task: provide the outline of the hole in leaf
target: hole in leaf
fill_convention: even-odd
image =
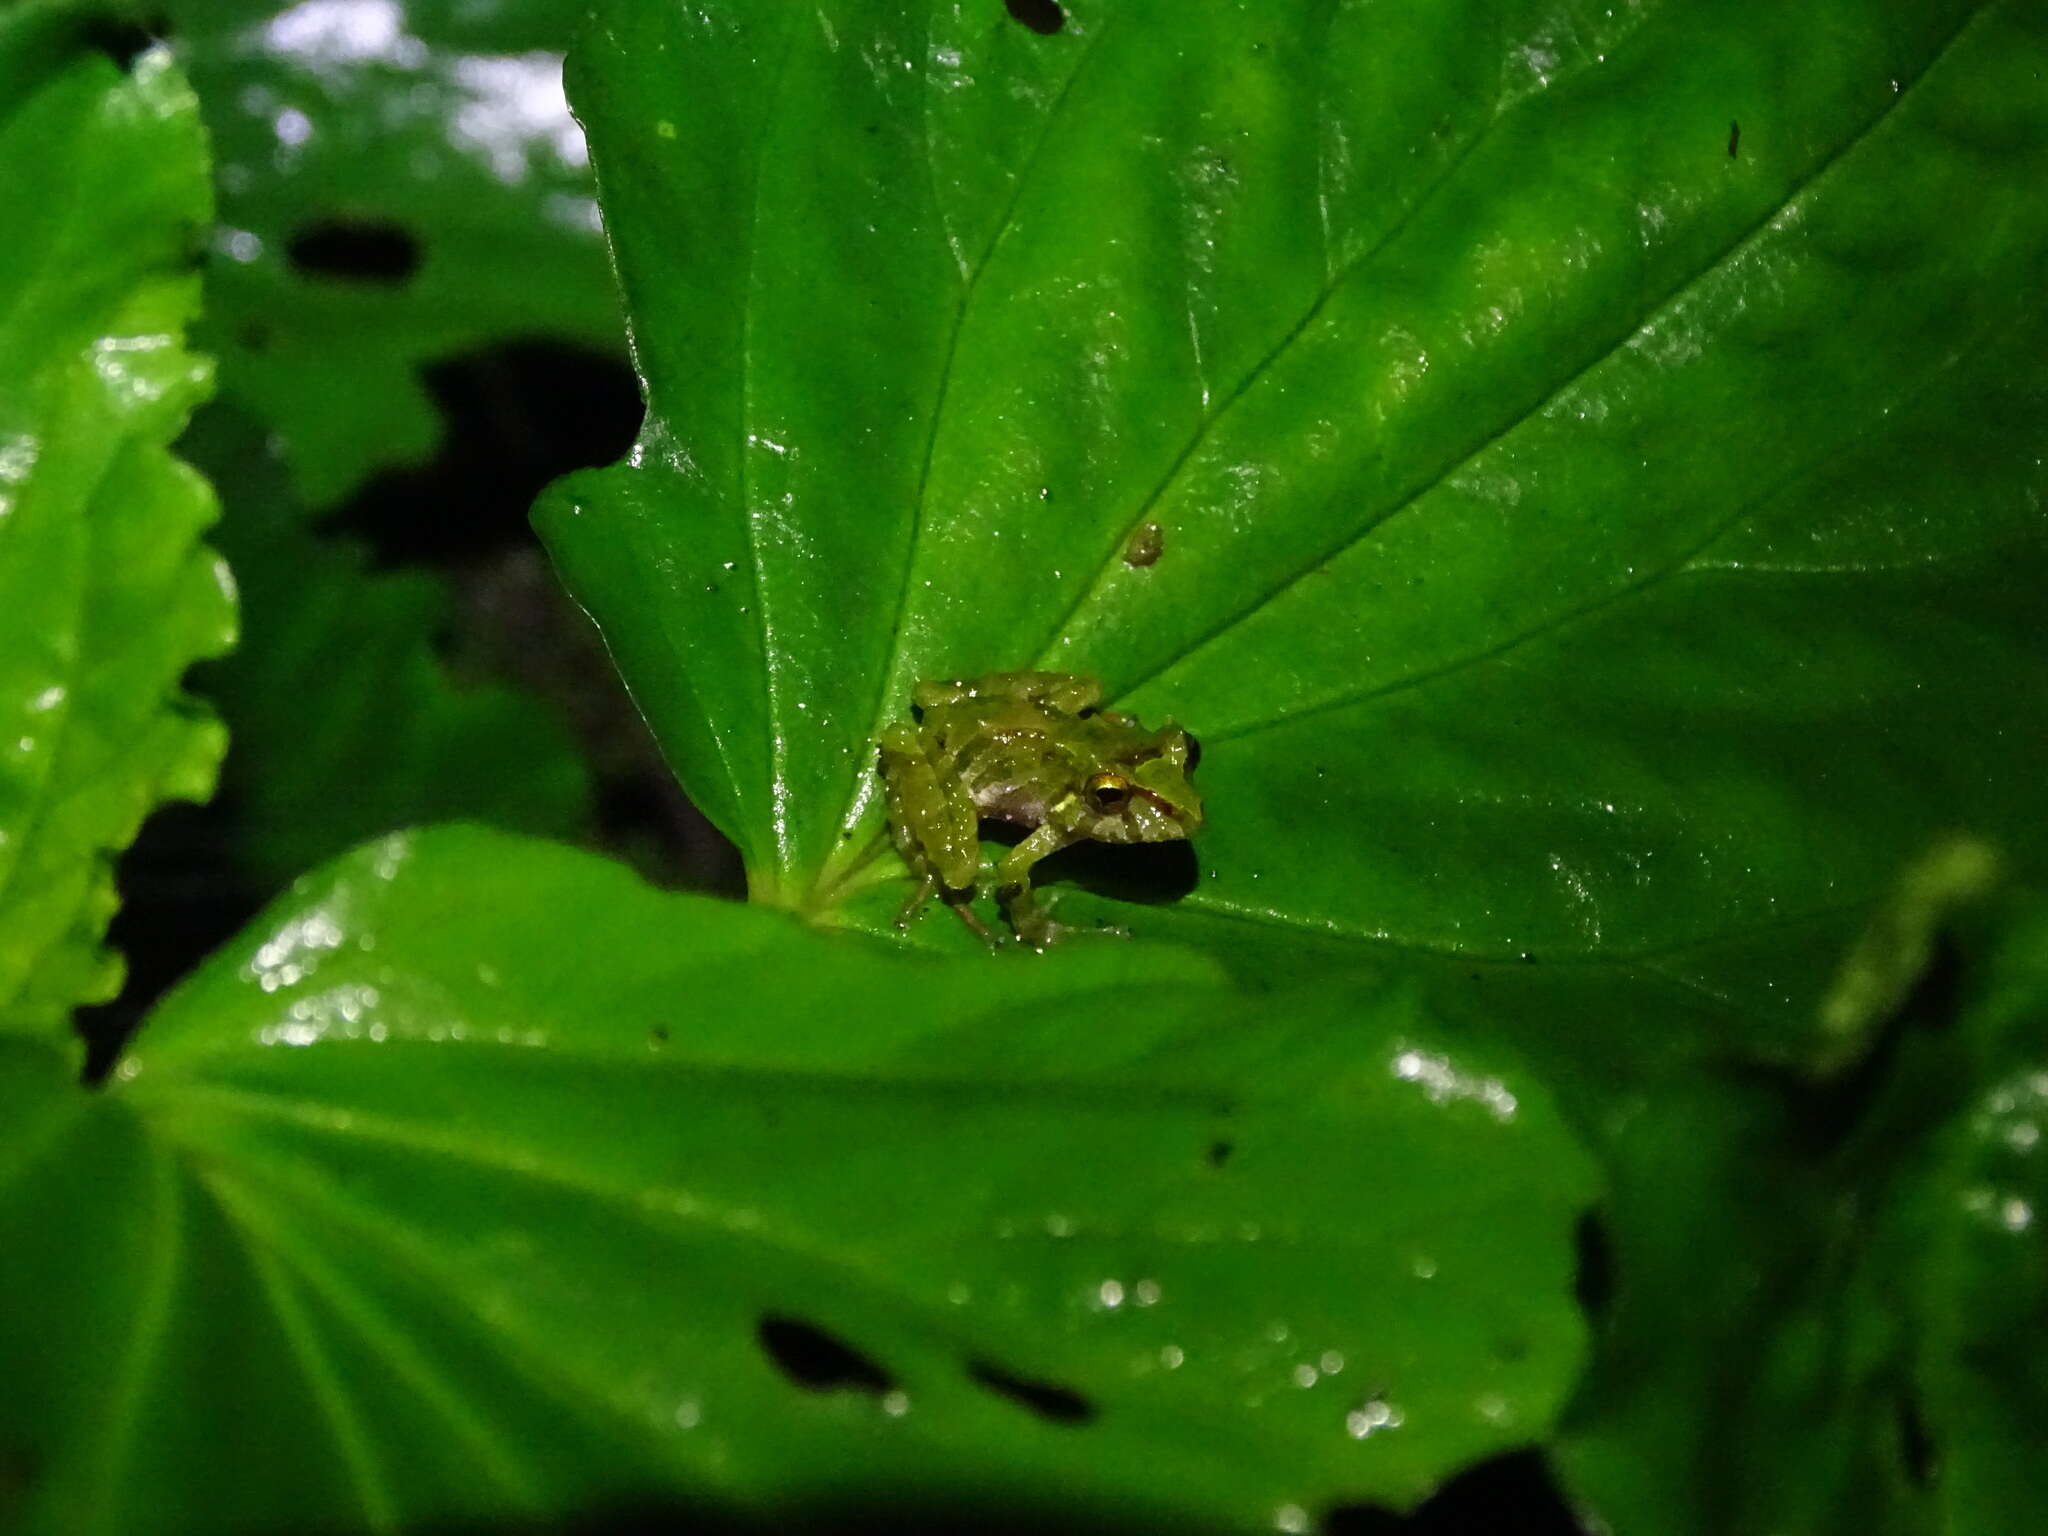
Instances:
[[[1066,19],[1063,9],[1055,0],[1005,0],[1006,9],[1011,17],[1035,33],[1044,36],[1055,35],[1063,29]]]
[[[285,248],[292,267],[306,276],[344,281],[393,285],[402,284],[418,270],[421,257],[420,244],[405,228],[391,221],[337,218],[314,222],[294,231]]]
[[[808,1322],[769,1314],[762,1319],[757,1330],[759,1342],[776,1367],[795,1384],[813,1392],[844,1388],[880,1395],[894,1389],[894,1379],[877,1364],[845,1342]]]
[[[1924,1488],[1932,1483],[1937,1473],[1939,1459],[1933,1441],[1921,1412],[1917,1394],[1907,1389],[1900,1394],[1897,1404],[1897,1421],[1901,1461],[1908,1477],[1915,1486]]]
[[[1051,1422],[1068,1425],[1078,1425],[1092,1420],[1096,1414],[1095,1406],[1077,1391],[1056,1384],[1030,1381],[1016,1376],[986,1362],[976,1361],[969,1364],[968,1374],[976,1383],[1016,1402]]]
[[[1615,1285],[1615,1266],[1611,1239],[1606,1225],[1597,1213],[1589,1210],[1581,1215],[1575,1227],[1576,1264],[1574,1286],[1576,1299],[1583,1310],[1592,1318],[1604,1315],[1612,1303]]]

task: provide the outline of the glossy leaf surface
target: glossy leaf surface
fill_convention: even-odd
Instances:
[[[225,394],[276,431],[308,503],[324,508],[382,465],[425,458],[439,437],[438,415],[419,377],[423,365],[509,338],[554,336],[615,352],[623,341],[583,139],[561,92],[561,57],[581,8],[560,0],[308,0],[172,0],[158,12],[198,91],[217,154],[221,215],[207,281]]]
[[[20,212],[0,245],[0,1033],[59,1031],[74,1005],[111,996],[121,968],[99,945],[115,901],[109,862],[159,800],[207,795],[222,744],[218,727],[178,690],[186,666],[227,646],[233,631],[232,589],[223,566],[198,540],[215,507],[206,485],[164,448],[208,386],[209,368],[181,342],[199,295],[191,260],[210,210],[203,143],[193,96],[161,49],[138,54],[124,70],[97,46],[76,8],[29,4],[0,15],[0,206]]]
[[[587,774],[567,727],[538,699],[498,683],[458,681],[434,647],[452,606],[447,582],[423,570],[373,572],[353,542],[312,534],[278,446],[246,416],[223,405],[202,413],[182,440],[181,450],[220,487],[226,509],[214,541],[232,564],[243,598],[243,641],[232,655],[204,670],[194,683],[219,709],[233,737],[222,776],[233,804],[238,860],[270,890],[373,836],[432,820],[475,819],[513,830],[564,836],[581,831],[590,800]]]
[[[741,846],[762,894],[829,910],[879,818],[871,741],[919,679],[1035,664],[1098,675],[1142,718],[1175,717],[1204,740],[1199,877],[1155,909],[1070,895],[1072,912],[1208,944],[1267,974],[1319,953],[1339,962],[1617,965],[1762,1019],[1753,1044],[1799,1052],[1819,931],[1838,936],[1930,830],[1972,824],[2039,858],[2038,765],[2048,751],[2048,631],[2040,623],[2048,254],[2048,43],[2039,6],[1908,0],[1744,12],[1680,0],[1605,10],[1540,3],[1179,7],[1139,0],[1077,0],[1047,36],[992,6],[673,7],[651,1],[604,7],[570,80],[593,145],[651,409],[632,463],[563,484],[542,524],[693,796]],[[884,931],[901,887],[856,898],[841,917]]]
[[[1327,986],[1248,1000],[1195,955],[1133,944],[1073,945],[1067,954],[940,962],[809,930],[783,913],[651,892],[613,865],[546,845],[461,828],[382,841],[307,882],[163,1005],[101,1096],[77,1092],[41,1045],[0,1054],[0,1231],[40,1234],[0,1271],[0,1454],[26,1531],[161,1531],[282,1522],[374,1529],[664,1496],[701,1508],[1046,1511],[1056,1525],[1098,1512],[1178,1530],[1295,1523],[1337,1500],[1413,1501],[1456,1465],[1543,1434],[1576,1371],[1582,1332],[1571,1298],[1571,1221],[1591,1194],[1586,1165],[1527,1076],[1390,993]]]

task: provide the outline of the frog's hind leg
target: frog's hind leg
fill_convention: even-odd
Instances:
[[[987,930],[963,903],[972,900],[980,870],[979,821],[972,799],[954,777],[940,772],[915,728],[901,721],[884,731],[879,748],[892,837],[899,854],[917,883],[896,921],[904,927],[932,895],[941,893],[971,927],[986,938]]]
[[[897,928],[907,928],[923,906],[939,889],[936,874],[926,865],[921,871],[918,880],[911,893],[897,913],[894,924]],[[910,856],[906,852],[905,857],[909,863]],[[899,852],[903,851],[899,839]]]
[[[996,936],[972,909],[973,890],[969,889],[960,900],[954,900],[949,896],[945,903],[973,933],[992,949],[1000,942]]]

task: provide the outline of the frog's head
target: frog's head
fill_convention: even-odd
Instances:
[[[1140,749],[1115,766],[1090,775],[1081,790],[1087,809],[1083,835],[1102,842],[1160,842],[1189,838],[1203,822],[1202,799],[1189,778],[1200,750],[1189,733],[1169,723]]]

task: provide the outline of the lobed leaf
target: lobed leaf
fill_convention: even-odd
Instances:
[[[106,999],[119,986],[120,964],[99,946],[115,901],[109,861],[161,799],[207,796],[223,743],[218,725],[178,689],[189,663],[224,650],[233,635],[233,592],[225,566],[198,541],[215,508],[206,484],[164,448],[208,386],[209,368],[180,339],[199,297],[192,253],[210,211],[204,144],[191,91],[161,49],[143,52],[124,69],[97,47],[78,8],[34,3],[0,16],[0,206],[25,211],[0,247],[0,846],[0,1033],[56,1033],[77,1004]]]
[[[863,1508],[895,1519],[1036,1509],[1062,1527],[1100,1515],[1180,1530],[1299,1524],[1338,1500],[1409,1504],[1463,1462],[1542,1436],[1571,1383],[1583,1340],[1571,1293],[1570,1223],[1591,1193],[1586,1165],[1527,1075],[1394,994],[1329,985],[1248,999],[1196,955],[1134,944],[1075,945],[1069,954],[939,962],[805,929],[786,914],[647,890],[612,864],[500,834],[450,828],[382,841],[309,880],[165,1003],[100,1097],[78,1094],[41,1045],[0,1052],[0,1231],[43,1234],[0,1272],[0,1455],[24,1531],[170,1531],[288,1523],[352,1529],[564,1512],[645,1497],[774,1516]]]
[[[1034,665],[1101,675],[1122,708],[1181,721],[1205,742],[1199,869],[1152,907],[1071,894],[1074,912],[1213,947],[1260,976],[1318,957],[1355,967],[1606,966],[1709,1001],[1761,1052],[1812,1051],[1815,936],[1851,933],[1895,866],[1937,829],[1967,823],[2040,860],[2037,766],[2048,747],[2048,632],[2040,623],[2048,236],[2048,42],[2038,6],[1965,0],[1845,0],[1736,18],[1697,0],[1591,10],[1541,1],[1188,9],[1147,0],[1076,0],[1050,35],[986,8],[849,0],[819,8],[606,6],[570,78],[591,136],[650,410],[629,463],[563,483],[540,522],[692,795],[742,849],[760,894],[881,932],[900,897],[850,879],[879,820],[872,742],[922,678]]]

